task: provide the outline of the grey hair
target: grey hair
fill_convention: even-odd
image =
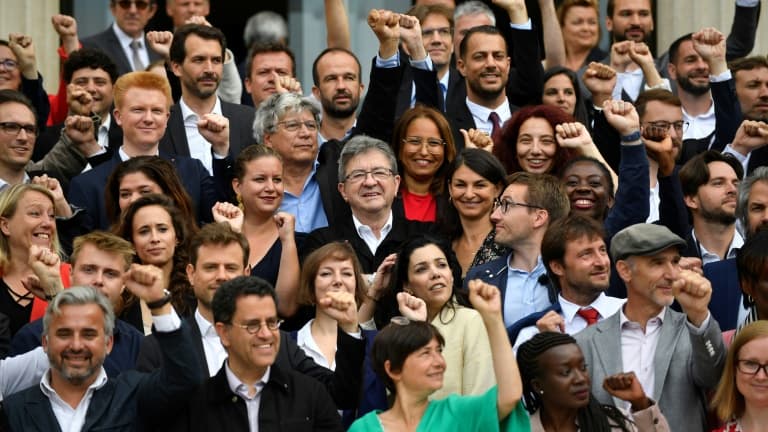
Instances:
[[[485,14],[490,19],[492,27],[496,25],[496,20],[493,11],[483,2],[475,0],[471,0],[460,4],[455,8],[453,17],[454,23],[460,18],[464,16],[472,15]]]
[[[751,190],[755,183],[762,181],[768,183],[768,167],[764,166],[763,166],[757,168],[739,184],[738,197],[736,212],[736,215],[740,222],[744,231],[749,235],[751,230],[748,224],[748,201]]]
[[[351,158],[370,151],[379,151],[389,160],[390,168],[396,176],[398,173],[396,157],[391,148],[386,142],[366,135],[356,135],[347,141],[340,153],[338,164],[338,176],[339,182],[343,182],[346,175],[346,166]]]
[[[264,135],[270,133],[274,133],[280,120],[286,113],[291,112],[300,113],[304,111],[309,111],[313,116],[315,121],[319,123],[320,119],[320,110],[315,103],[311,100],[295,93],[288,92],[280,94],[274,94],[261,103],[256,112],[253,125],[253,134],[257,143],[264,144]]]
[[[105,336],[109,337],[113,335],[115,323],[115,316],[112,305],[108,299],[101,292],[94,288],[89,286],[76,286],[64,290],[57,295],[48,304],[43,320],[43,335],[47,335],[51,321],[56,316],[61,315],[61,306],[74,305],[84,305],[95,304],[101,309],[104,315],[104,328]]]
[[[269,43],[287,43],[288,37],[288,27],[284,18],[280,15],[271,11],[262,11],[251,16],[246,23],[243,33],[243,38],[246,47],[250,47],[256,43],[268,44]]]

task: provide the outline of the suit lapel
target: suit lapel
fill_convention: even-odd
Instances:
[[[37,430],[44,431],[62,431],[54,414],[50,402],[38,387],[36,391],[28,393],[25,403],[25,408],[27,415],[31,422],[35,425]]]
[[[667,308],[664,316],[664,320],[661,327],[661,331],[654,356],[654,393],[652,396],[654,400],[659,401],[663,388],[677,342],[684,329],[685,323],[680,321],[686,318],[681,315],[673,314],[670,308]]]
[[[595,325],[595,332],[591,341],[593,355],[595,359],[595,368],[599,364],[606,376],[623,371],[623,362],[621,348],[621,344],[620,313],[617,312],[610,317],[600,322]],[[622,407],[623,401],[613,397],[614,405]]]
[[[95,391],[91,399],[87,410],[85,419],[82,430],[91,430],[96,421],[103,417],[104,413],[109,407],[113,395],[114,387],[113,383],[108,382],[105,386]]]
[[[160,150],[172,155],[181,156],[190,156],[189,148],[184,127],[184,121],[182,117],[181,110],[177,104],[171,108],[170,116],[166,133],[160,143]]]
[[[111,27],[106,31],[107,35],[107,43],[111,46],[107,53],[117,57],[111,57],[118,67],[118,71],[122,69],[128,72],[132,71],[131,64],[128,59],[113,28]]]

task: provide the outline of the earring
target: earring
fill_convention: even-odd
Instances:
[[[541,390],[538,392],[542,395],[545,393],[543,392],[545,391]]]

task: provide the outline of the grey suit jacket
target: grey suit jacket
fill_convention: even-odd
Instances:
[[[88,37],[81,40],[83,47],[99,49],[109,55],[115,63],[117,67],[118,75],[122,75],[133,71],[130,61],[126,56],[117,36],[114,32],[111,24],[105,31]],[[150,63],[163,58],[148,47],[145,35],[144,40],[144,44],[147,48]]]
[[[715,387],[721,375],[726,353],[719,324],[710,316],[709,323],[700,336],[696,334],[686,325],[687,317],[667,307],[653,361],[655,370],[654,393],[648,396],[655,400],[668,421],[672,431],[704,431],[706,427],[706,391]],[[583,352],[590,372],[593,394],[601,403],[619,406],[623,402],[610,396],[601,386],[608,375],[624,372],[621,352],[620,311],[612,316],[574,335]]]

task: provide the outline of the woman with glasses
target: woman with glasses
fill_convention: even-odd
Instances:
[[[603,386],[613,397],[630,403],[631,414],[627,415],[614,405],[602,405],[591,394],[591,382],[583,354],[572,336],[557,332],[542,332],[522,344],[517,351],[517,359],[522,377],[523,399],[530,416],[532,432],[580,431],[599,432],[615,432],[669,431],[669,426],[655,403],[647,397],[634,373],[621,373],[606,377]]]
[[[489,342],[490,364],[486,366],[498,385],[471,397],[453,393],[443,400],[435,396],[436,391],[446,395],[443,386],[452,382],[451,369],[457,366],[444,357],[445,350],[450,349],[451,341],[445,339],[453,329],[442,332],[428,322],[397,319],[381,330],[375,339],[371,353],[373,369],[394,397],[394,402],[389,410],[371,412],[358,420],[350,428],[350,432],[371,431],[400,431],[409,430],[442,431],[458,430],[467,431],[530,431],[529,420],[520,402],[521,392],[520,377],[501,314],[501,297],[497,288],[477,280],[469,282],[470,298],[482,332]]]
[[[298,307],[296,302],[300,271],[297,248],[294,233],[294,215],[279,210],[284,196],[283,165],[281,156],[272,148],[261,145],[253,145],[243,149],[236,159],[232,184],[240,209],[228,203],[217,203],[213,210],[215,220],[228,222],[237,231],[242,232],[249,242],[250,252],[248,259],[251,275],[260,277],[274,286],[279,300],[277,305],[280,316],[289,318],[295,314]]]
[[[197,229],[193,221],[183,217],[170,198],[159,194],[148,194],[130,204],[124,212],[119,222],[113,229],[113,233],[132,243],[136,252],[137,261],[142,264],[150,264],[162,269],[164,277],[164,285],[171,294],[171,301],[175,310],[182,316],[189,316],[194,312],[195,298],[185,269],[189,262],[188,255],[188,242]],[[150,310],[142,301],[140,307],[145,334],[150,334],[152,325]],[[129,308],[140,299],[126,293],[125,308]]]
[[[495,231],[490,219],[494,206],[494,199],[504,190],[506,174],[503,167],[493,155],[482,149],[467,148],[462,151],[451,165],[447,173],[449,204],[446,209],[445,217],[440,220],[439,229],[451,242],[451,246],[461,267],[463,277],[469,268],[485,263],[509,253],[506,248],[495,243]]]
[[[50,110],[50,102],[43,85],[43,79],[37,68],[35,48],[31,37],[13,32],[7,40],[0,39],[0,90],[13,90],[23,93],[31,102],[34,107],[37,120],[37,127],[41,130],[45,128]]]
[[[742,328],[736,336],[728,351],[722,376],[712,400],[711,405],[724,425],[714,431],[719,432],[749,432],[765,430],[768,423],[768,321],[763,320],[753,322]]]
[[[456,155],[456,148],[448,122],[440,112],[432,108],[418,105],[403,114],[395,125],[392,147],[398,161],[398,169],[402,176],[400,195],[405,211],[406,219],[428,222],[435,222],[438,215],[442,215],[446,204],[445,183],[447,172]]]

